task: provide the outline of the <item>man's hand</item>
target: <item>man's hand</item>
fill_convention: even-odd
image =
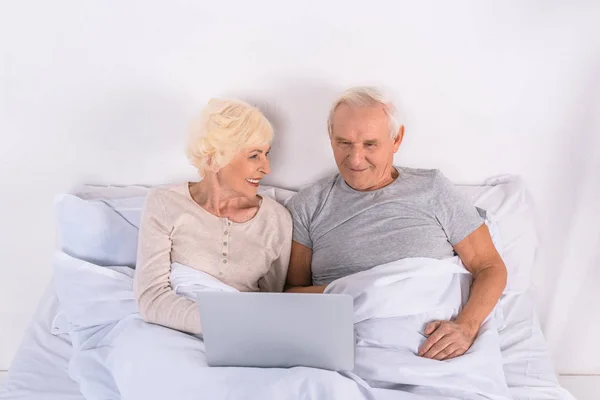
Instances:
[[[427,358],[439,360],[444,360],[453,358],[464,354],[474,342],[477,331],[465,324],[458,323],[453,321],[434,321],[427,324],[424,332],[428,337],[419,350],[418,355]]]
[[[284,290],[284,292],[293,293],[313,293],[320,294],[324,293],[324,292],[328,285],[323,285],[321,286],[303,286],[289,287]]]

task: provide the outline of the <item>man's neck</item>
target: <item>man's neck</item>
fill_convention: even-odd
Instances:
[[[399,174],[395,167],[391,166],[391,170],[386,171],[379,183],[363,191],[372,191],[380,189],[385,187],[391,184],[396,180],[399,175]]]

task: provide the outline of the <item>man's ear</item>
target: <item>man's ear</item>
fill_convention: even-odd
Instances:
[[[398,151],[400,145],[403,139],[404,133],[405,130],[404,125],[401,125],[399,129],[398,133],[393,143],[394,153]]]

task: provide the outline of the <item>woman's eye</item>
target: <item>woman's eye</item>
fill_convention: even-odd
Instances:
[[[251,156],[250,155],[250,159],[256,159],[259,157],[257,156],[259,155],[255,154]]]

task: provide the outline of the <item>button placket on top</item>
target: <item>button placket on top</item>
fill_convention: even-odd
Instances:
[[[225,218],[222,225],[223,227],[221,248],[222,250],[220,257],[221,270],[225,268],[229,262],[229,239],[230,235],[231,223],[227,218]],[[223,275],[222,271],[219,275]]]

